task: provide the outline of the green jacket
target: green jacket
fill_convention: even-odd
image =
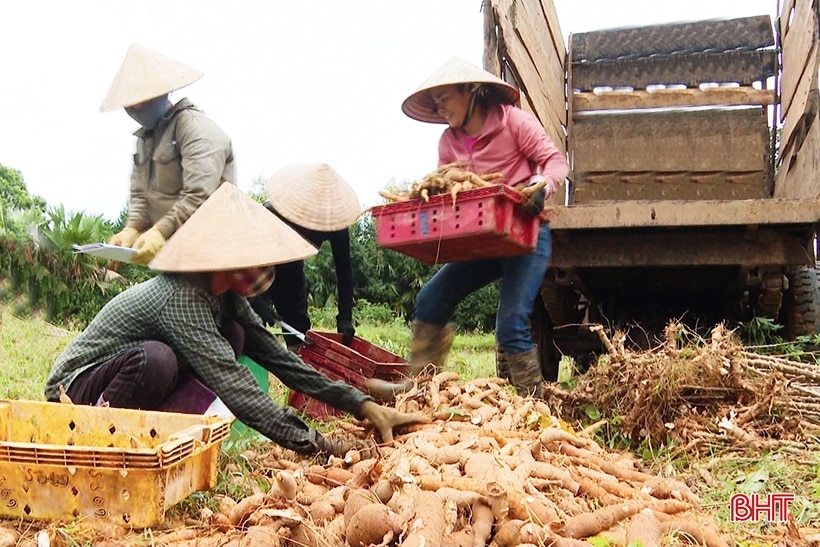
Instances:
[[[227,134],[187,99],[183,97],[162,119],[154,131],[141,129],[134,133],[138,138],[132,174],[129,210],[126,226],[142,232],[155,225],[167,240],[224,180],[235,183],[234,158],[231,141]]]

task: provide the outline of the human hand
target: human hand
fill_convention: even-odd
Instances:
[[[540,214],[543,210],[546,197],[546,192],[544,188],[540,188],[527,197],[521,205],[522,209],[528,213],[535,216]]]
[[[337,319],[337,332],[342,334],[342,341],[344,345],[349,346],[351,343],[355,335],[355,330],[350,319]]]
[[[545,192],[545,199],[548,199],[560,189],[562,182],[548,179],[544,176],[540,174],[536,174],[531,177],[528,186],[521,190],[521,192],[526,198],[530,194],[534,193],[539,189],[543,188]]]
[[[127,227],[111,237],[108,243],[111,245],[126,247],[131,247],[140,234],[135,228]]]
[[[362,405],[361,410],[361,414],[377,428],[383,442],[392,442],[393,438],[393,428],[402,425],[421,423],[429,423],[431,418],[419,413],[410,414],[408,413],[402,413],[392,408],[379,405],[372,401],[365,401]]]
[[[139,236],[133,244],[133,248],[137,251],[132,258],[132,264],[146,265],[151,262],[155,255],[164,246],[166,239],[157,228],[153,227]]]

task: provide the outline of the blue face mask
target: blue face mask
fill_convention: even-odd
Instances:
[[[146,129],[152,130],[156,128],[162,117],[168,112],[170,104],[168,99],[168,95],[163,95],[133,106],[125,107],[126,113]]]

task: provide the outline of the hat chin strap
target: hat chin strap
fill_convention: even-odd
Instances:
[[[471,91],[471,96],[469,106],[464,118],[463,122],[459,126],[459,128],[462,129],[466,126],[471,119],[475,111],[476,103],[478,92],[480,88],[480,84],[472,84],[470,89]]]

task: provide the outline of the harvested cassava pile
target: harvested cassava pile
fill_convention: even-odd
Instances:
[[[463,162],[454,162],[440,166],[436,171],[427,174],[421,181],[413,182],[407,192],[397,193],[385,190],[379,192],[382,197],[391,202],[401,202],[416,199],[422,199],[427,203],[432,195],[448,194],[452,197],[452,201],[455,206],[458,193],[473,189],[496,185],[503,176],[501,173],[477,174],[463,169],[467,165]],[[546,185],[546,180],[519,190],[525,197],[529,197]]]
[[[770,449],[788,447],[804,447],[807,441],[815,439],[820,431],[820,369],[814,364],[803,364],[774,356],[758,355],[744,350],[738,340],[722,326],[712,329],[710,341],[694,337],[679,324],[673,323],[666,328],[666,342],[654,350],[637,353],[624,348],[624,336],[616,335],[612,341],[598,328],[607,355],[579,379],[579,385],[569,393],[552,386],[552,392],[564,418],[569,419],[589,404],[609,417],[618,416],[622,422],[621,431],[636,445],[647,439],[656,445],[672,442],[691,454],[706,454],[717,449]]]
[[[744,539],[720,530],[710,508],[702,507],[698,495],[680,478],[650,473],[628,454],[605,450],[584,431],[576,431],[545,401],[519,397],[503,379],[487,378],[465,382],[450,371],[422,380],[395,403],[399,411],[429,413],[433,422],[396,431],[395,442],[324,462],[304,458],[271,444],[262,452],[245,454],[253,473],[236,472],[237,486],[257,485],[256,493],[240,500],[222,496],[218,505],[168,531],[127,531],[116,526],[71,538],[94,537],[85,544],[107,547],[168,546],[179,547],[376,546],[589,546],[588,538],[597,537],[595,545],[624,546],[696,545],[727,546]],[[568,421],[574,405],[591,404],[629,418],[623,422],[637,439],[650,435],[677,435],[694,450],[712,442],[749,448],[747,442],[796,443],[817,423],[811,412],[797,411],[810,402],[796,399],[785,383],[812,392],[820,382],[811,368],[790,361],[746,353],[722,327],[714,330],[710,341],[683,345],[680,326],[669,326],[666,346],[644,353],[629,352],[617,335],[613,341],[600,333],[609,354],[585,374],[572,392],[553,391]],[[6,545],[35,546],[36,531],[0,527],[0,538],[9,535]],[[781,541],[760,544],[813,546],[807,534],[788,528]],[[373,431],[358,423],[337,422],[337,433],[372,439]],[[53,527],[43,531],[55,546],[67,545],[62,532]],[[779,411],[797,415],[777,421]],[[84,523],[72,525],[73,534],[80,534]]]
[[[223,498],[218,510],[205,512],[200,526],[162,533],[154,532],[150,544],[184,547],[310,545],[325,546],[505,546],[522,545],[589,546],[584,538],[607,537],[613,546],[639,540],[646,546],[660,545],[664,538],[680,536],[713,547],[730,545],[730,539],[721,535],[714,519],[699,507],[699,498],[681,480],[644,473],[631,456],[608,452],[589,437],[571,430],[567,424],[554,417],[544,401],[519,397],[503,380],[492,378],[462,382],[454,372],[443,372],[405,394],[395,405],[401,410],[429,412],[435,421],[399,432],[393,445],[376,447],[368,454],[352,453],[320,465],[272,445],[268,453],[253,457],[269,487],[243,500]],[[145,535],[107,540],[107,547],[145,545]],[[339,423],[337,431],[367,437],[372,433],[356,424]]]
[[[451,194],[454,204],[458,192],[483,187],[495,185],[494,180],[501,178],[503,174],[497,173],[481,175],[462,169],[467,165],[463,162],[454,162],[440,166],[437,170],[426,175],[421,181],[413,182],[408,192],[398,194],[385,190],[379,192],[382,197],[392,202],[399,202],[422,198],[426,203],[430,196],[441,194]]]

